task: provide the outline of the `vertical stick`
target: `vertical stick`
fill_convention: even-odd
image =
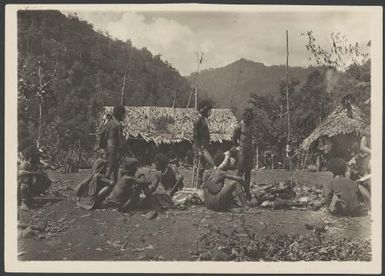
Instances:
[[[41,134],[42,122],[42,96],[40,93],[39,100],[39,120],[38,133],[37,146],[40,147]],[[39,82],[40,92],[42,92],[42,82],[41,71],[41,67],[39,63],[38,72]]]
[[[288,128],[288,141],[290,138],[291,134],[290,117],[290,113],[289,96],[289,87],[288,70],[288,60],[289,56],[288,43],[288,32],[286,29],[286,53],[287,51],[286,60],[286,92],[287,106],[287,110]]]
[[[195,72],[194,77],[191,84],[191,88],[187,105],[187,109],[190,105],[190,101],[191,101],[192,94],[194,90],[197,86],[197,78],[200,66],[203,61],[204,52],[203,54],[202,52],[202,56],[201,54],[200,59],[198,55],[199,60],[197,68]]]
[[[149,110],[148,119],[148,123],[147,127],[149,131],[150,129],[151,113],[152,99],[153,86],[151,86],[150,94],[149,105]]]
[[[175,103],[176,99],[177,90],[175,89],[174,97],[172,107],[173,109],[175,107]]]
[[[259,168],[259,149],[257,145],[256,152],[256,170],[260,169]]]
[[[120,103],[123,107],[124,96],[124,93],[126,81],[126,77],[128,65],[128,62],[125,68],[125,73],[124,75],[122,88],[121,93],[121,98]]]
[[[290,139],[291,135],[290,114],[289,95],[289,87],[288,68],[289,51],[288,46],[288,30],[286,30],[286,92],[287,104],[287,108],[288,128],[288,140],[287,142],[291,149],[291,143]],[[291,154],[290,151],[288,155],[289,161],[289,166],[291,174],[291,180],[290,178],[291,184],[292,186],[293,184],[293,170],[292,165]]]

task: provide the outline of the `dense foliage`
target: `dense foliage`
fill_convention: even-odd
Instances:
[[[92,25],[74,15],[66,16],[57,11],[18,11],[18,100],[19,140],[32,133],[37,138],[38,129],[41,125],[41,145],[49,149],[51,158],[64,155],[58,152],[79,152],[92,149],[95,129],[102,106],[120,104],[135,106],[186,107],[191,89],[190,82],[159,55],[153,55],[146,48],[140,49],[134,48],[129,40],[125,42],[111,38],[108,34],[94,31]],[[305,45],[316,62],[316,67],[303,68],[297,67],[289,68],[290,83],[289,90],[291,133],[294,143],[302,141],[341,101],[345,95],[351,94],[358,105],[370,120],[370,104],[365,103],[370,97],[370,60],[368,55],[361,53],[357,44],[348,44],[340,34],[332,34],[333,43],[330,50],[321,49],[312,32],[307,32]],[[198,82],[200,99],[210,96],[217,107],[232,108],[239,117],[242,110],[242,102],[247,102],[253,111],[254,117],[253,124],[255,141],[260,151],[275,147],[279,152],[283,150],[287,141],[288,124],[287,120],[285,66],[266,66],[262,64],[242,59],[223,68],[205,70],[200,73]],[[160,130],[170,120],[165,117],[165,121],[156,122]],[[346,66],[347,55],[353,61],[352,65]]]
[[[120,104],[124,77],[126,74],[126,82],[124,86],[123,104],[133,106],[165,106],[186,107],[190,88],[190,84],[168,63],[162,60],[160,55],[153,56],[146,48],[138,49],[132,46],[130,41],[122,41],[113,39],[106,34],[94,31],[92,25],[80,19],[75,15],[66,17],[58,11],[18,11],[18,71],[19,75],[18,92],[19,99],[18,114],[20,121],[25,121],[29,118],[36,123],[39,119],[39,107],[41,103],[42,117],[42,126],[41,145],[53,148],[60,148],[66,150],[75,146],[86,148],[92,145],[89,134],[94,132],[97,118],[102,106]],[[19,124],[21,128],[25,124]]]
[[[330,83],[325,75],[328,74],[328,70],[322,66],[311,72],[308,76],[306,81],[301,85],[298,79],[294,78],[289,81],[289,92],[290,112],[291,134],[292,143],[298,144],[312,132],[323,119],[339,105],[341,105],[342,99],[347,95],[351,95],[355,104],[363,111],[370,122],[370,105],[367,101],[370,97],[370,60],[363,65],[351,64],[345,72],[333,72],[339,76]],[[286,100],[286,84],[282,80],[278,93],[278,97],[266,97],[253,94],[250,96],[249,103],[253,110],[254,116],[253,126],[255,139],[261,151],[274,147],[281,152],[287,142],[288,126]]]

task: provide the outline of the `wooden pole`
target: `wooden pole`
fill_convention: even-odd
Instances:
[[[289,93],[289,87],[288,68],[289,51],[288,44],[288,30],[286,30],[286,88],[287,108],[288,128],[288,134],[287,143],[291,150],[291,139],[290,141],[291,136],[291,132],[290,115]],[[292,186],[293,184],[293,172],[291,156],[291,152],[290,151],[288,155],[289,161],[289,166],[291,174],[291,180],[290,178],[291,184]]]
[[[150,94],[149,105],[148,121],[148,124],[147,127],[149,131],[150,129],[151,113],[152,99],[153,86],[151,86]]]
[[[126,81],[127,70],[128,68],[128,62],[125,68],[125,72],[123,80],[122,88],[121,93],[121,98],[120,103],[123,107],[124,101],[124,93]]]
[[[288,43],[288,32],[286,29],[286,53],[287,51],[286,60],[286,91],[287,107],[287,111],[288,129],[288,141],[290,140],[291,132],[290,117],[290,113],[289,96],[289,86],[288,69],[288,60],[289,56]]]
[[[196,92],[197,88],[197,78],[200,66],[202,64],[203,60],[204,53],[202,53],[200,57],[200,59],[198,55],[199,60],[197,68],[195,72],[193,80],[192,80],[190,93],[187,105],[187,109],[190,105],[191,99],[193,91],[195,92]],[[195,91],[194,90],[195,88]]]
[[[256,152],[256,170],[260,169],[259,168],[259,149],[257,145]]]
[[[38,133],[37,146],[40,147],[41,138],[42,120],[42,96],[40,93],[39,98],[39,120]],[[38,72],[39,82],[40,92],[42,92],[42,84],[41,67],[39,63]]]
[[[174,97],[172,107],[173,109],[175,107],[175,103],[176,99],[177,90],[175,89]]]
[[[240,79],[240,77],[243,71],[243,67],[242,69],[241,67],[238,73],[237,78],[234,85],[233,91],[230,102],[230,107],[236,106],[238,105],[237,102],[234,106],[234,100],[236,91],[237,91]]]

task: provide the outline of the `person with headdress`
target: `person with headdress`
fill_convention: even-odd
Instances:
[[[199,155],[201,165],[199,169],[198,176],[198,189],[201,186],[203,173],[207,164],[210,164],[213,168],[214,164],[214,161],[208,149],[210,144],[210,134],[209,129],[208,120],[207,120],[211,113],[212,107],[212,103],[208,100],[204,100],[199,104],[198,108],[199,114],[197,118],[193,124],[193,139],[195,154]]]
[[[106,177],[107,162],[104,150],[99,149],[97,153],[99,155],[97,159],[93,162],[92,167],[88,176],[82,181],[78,185],[75,189],[75,193],[77,197],[77,206],[90,210],[97,206],[97,204],[107,196],[112,189],[113,181]]]
[[[326,165],[327,169],[333,173],[333,178],[330,183],[326,184],[324,190],[324,194],[325,198],[324,201],[329,211],[333,214],[339,216],[359,216],[364,215],[368,212],[364,204],[362,204],[363,200],[363,196],[359,188],[357,183],[345,177],[347,166],[345,162],[342,158],[333,158],[328,161]]]
[[[243,177],[244,181],[243,182],[246,196],[248,200],[251,200],[250,187],[251,172],[253,164],[253,155],[252,132],[251,126],[252,120],[252,112],[250,109],[246,109],[243,114],[243,119],[234,130],[232,140],[234,146],[239,146],[238,170],[237,175]]]

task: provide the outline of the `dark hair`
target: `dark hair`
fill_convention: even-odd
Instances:
[[[131,158],[125,158],[122,163],[121,165],[122,173],[133,174],[137,169],[139,165],[139,161],[137,159]]]
[[[198,109],[199,111],[202,110],[209,110],[213,108],[213,104],[211,100],[205,99],[206,100],[202,100],[198,105]]]
[[[217,168],[220,164],[221,165],[225,158],[225,156],[223,152],[217,152],[214,157],[214,163]]]
[[[169,159],[166,155],[162,153],[157,153],[159,154],[156,154],[153,161],[154,163],[158,163],[159,165],[163,167],[167,166],[169,162]]]
[[[120,105],[119,106],[115,106],[113,110],[113,115],[116,119],[121,120],[123,120],[125,113],[125,107]]]
[[[344,176],[347,169],[347,167],[346,163],[343,159],[339,158],[334,158],[330,160],[329,160],[326,165],[326,168],[333,173],[334,176],[340,175],[338,176]]]
[[[23,153],[23,155],[27,160],[31,158],[36,158],[40,156],[40,152],[39,151],[35,145],[30,145],[32,146],[29,146],[25,149],[24,149],[22,153]]]

